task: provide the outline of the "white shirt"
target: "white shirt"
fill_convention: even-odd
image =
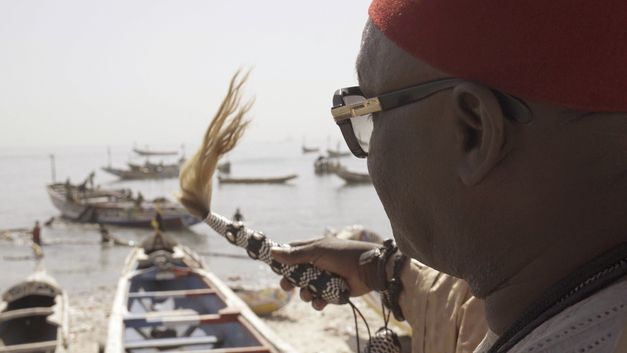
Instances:
[[[622,280],[567,308],[542,324],[507,352],[509,353],[627,353],[627,280]],[[475,353],[486,353],[499,337],[495,334],[489,331],[484,339],[475,350]]]

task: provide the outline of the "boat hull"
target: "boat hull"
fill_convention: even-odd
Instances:
[[[187,213],[183,208],[171,203],[146,202],[139,206],[131,201],[112,202],[93,199],[89,200],[78,198],[69,197],[63,189],[64,184],[55,184],[47,186],[48,193],[53,204],[61,213],[64,218],[77,222],[88,223],[98,223],[123,226],[150,228],[158,207],[162,218],[162,224],[165,229],[178,229],[198,223],[200,220]]]
[[[335,174],[349,184],[368,184],[373,183],[369,174],[358,173],[349,171],[343,168],[339,168],[335,170]]]
[[[223,184],[281,184],[297,178],[297,175],[288,175],[288,176],[268,178],[229,178],[221,176],[218,176],[218,181]]]
[[[202,260],[188,248],[176,244],[171,251],[159,250],[151,254],[142,248],[135,248],[126,260],[112,308],[105,353],[122,353],[129,352],[156,353],[166,349],[172,349],[178,352],[188,351],[261,352],[267,353],[290,352],[294,350],[281,340],[223,283],[213,274],[207,270]],[[155,260],[162,255],[163,259]]]
[[[168,166],[158,171],[152,170],[145,170],[141,168],[128,170],[116,168],[108,167],[102,167],[102,170],[106,172],[116,176],[124,180],[135,180],[158,179],[162,179],[177,178],[179,174],[179,167]]]
[[[69,319],[68,312],[68,302],[66,293],[60,288],[56,282],[43,271],[38,271],[22,282],[12,287],[4,293],[0,302],[0,344],[0,352],[41,353],[67,353]]]

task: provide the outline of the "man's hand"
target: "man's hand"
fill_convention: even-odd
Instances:
[[[370,291],[368,278],[376,274],[376,262],[360,266],[359,261],[360,254],[380,246],[374,243],[338,239],[334,237],[326,237],[318,239],[300,242],[294,242],[290,244],[290,248],[272,248],[272,257],[279,262],[288,265],[293,265],[305,263],[310,263],[324,270],[337,274],[346,280],[352,297],[360,296]],[[322,310],[328,303],[321,299],[314,299],[310,291],[303,287],[300,292],[301,299],[307,302],[312,302],[313,309]],[[284,290],[290,290],[295,287],[285,278],[279,283]]]

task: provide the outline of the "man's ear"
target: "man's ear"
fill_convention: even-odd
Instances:
[[[469,185],[479,184],[493,169],[502,159],[506,153],[504,149],[505,141],[505,117],[496,97],[491,90],[481,85],[470,82],[463,82],[454,88],[452,97],[456,122],[458,126],[458,136],[457,141],[461,154],[458,169],[458,174],[464,184]]]

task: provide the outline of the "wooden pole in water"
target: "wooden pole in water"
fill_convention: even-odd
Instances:
[[[51,171],[52,181],[53,183],[56,182],[56,173],[55,158],[54,154],[50,154],[49,157],[50,157],[51,165]]]

